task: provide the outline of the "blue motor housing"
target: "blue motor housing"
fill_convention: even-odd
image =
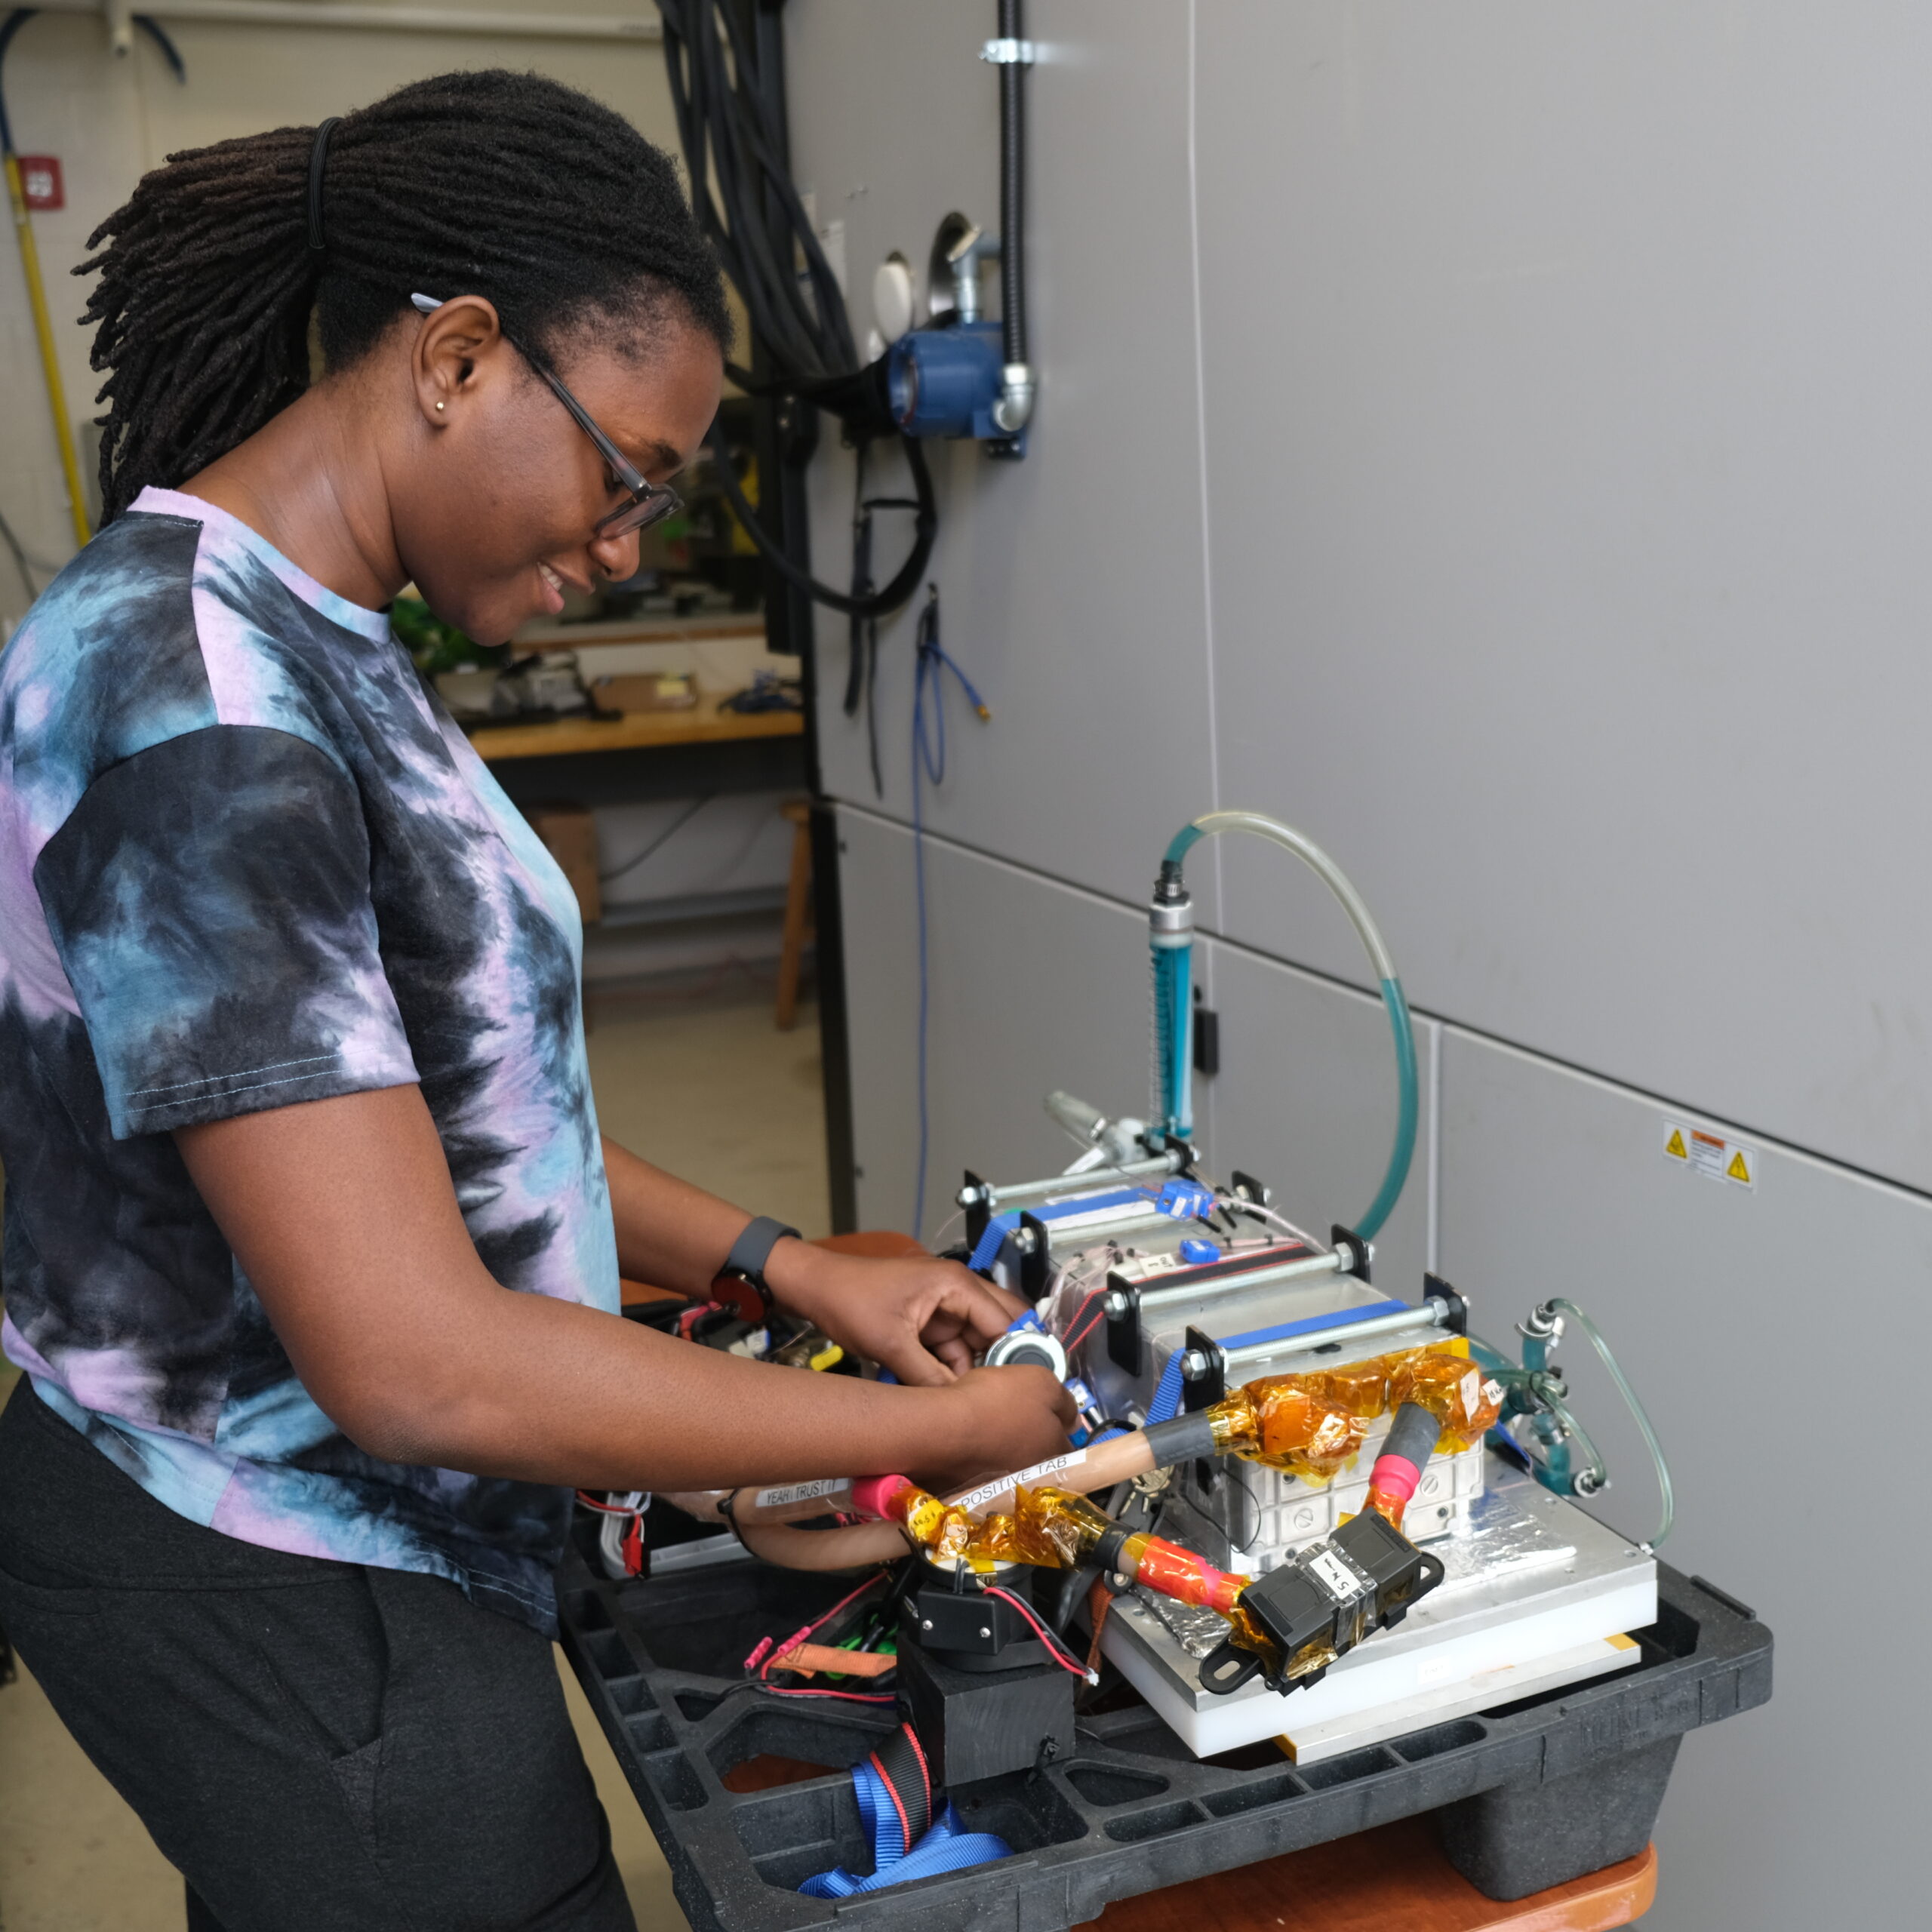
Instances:
[[[888,355],[887,385],[890,407],[901,429],[912,436],[965,437],[1005,444],[1024,440],[1011,437],[996,425],[992,413],[1001,392],[1004,365],[1001,327],[996,323],[973,323],[910,332],[893,344]]]

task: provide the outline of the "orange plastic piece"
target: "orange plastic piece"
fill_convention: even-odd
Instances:
[[[1288,1375],[1263,1379],[1245,1385],[1208,1411],[1217,1447],[1319,1484],[1328,1481],[1355,1455],[1363,1438],[1363,1420],[1328,1400],[1316,1389],[1318,1376]]]
[[[1108,1516],[1085,1497],[1048,1485],[1017,1489],[1014,1512],[992,1516],[977,1527],[965,1548],[969,1559],[1019,1561],[1045,1567],[1073,1568],[1111,1525]]]
[[[897,1657],[889,1653],[863,1652],[801,1642],[771,1658],[769,1668],[800,1672],[808,1676],[818,1671],[867,1678],[881,1675],[897,1667]]]
[[[1480,1439],[1498,1418],[1503,1389],[1470,1360],[1442,1351],[1429,1350],[1401,1358],[1389,1379],[1390,1406],[1413,1401],[1435,1415],[1443,1426],[1438,1450],[1456,1454]]]
[[[966,1511],[946,1503],[902,1477],[891,1492],[881,1500],[885,1519],[900,1524],[915,1543],[937,1562],[956,1561],[964,1555],[968,1544],[980,1525]]]

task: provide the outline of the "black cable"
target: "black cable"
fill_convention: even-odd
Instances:
[[[841,417],[861,449],[871,438],[898,433],[879,382],[860,368],[841,291],[788,171],[782,133],[758,88],[757,55],[732,0],[659,0],[669,83],[696,216],[746,309],[753,336],[771,368],[769,381],[732,365],[729,372],[739,386],[761,397],[792,397]],[[910,555],[884,589],[865,595],[844,593],[820,582],[773,540],[755,515],[728,460],[718,465],[727,501],[760,554],[789,586],[830,608],[861,620],[888,614],[906,604],[927,572],[937,527],[937,510],[923,454],[913,439],[904,437],[919,507]]]
[[[598,873],[600,883],[608,883],[635,869],[663,847],[675,834],[690,822],[717,795],[704,795],[698,798],[639,852],[612,869]]]
[[[718,466],[720,481],[729,505],[761,554],[787,583],[831,608],[848,614],[887,615],[897,610],[909,599],[924,573],[937,533],[937,503],[922,447],[917,439],[907,438],[904,442],[918,500],[914,546],[904,564],[885,588],[870,598],[859,601],[821,583],[783,552],[759,524],[728,461]]]

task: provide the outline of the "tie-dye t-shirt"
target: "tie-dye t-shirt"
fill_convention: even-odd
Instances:
[[[468,1229],[490,1273],[509,1288],[617,1309],[615,1240],[583,1050],[579,990],[582,928],[569,884],[417,674],[383,617],[331,595],[235,518],[191,497],[150,489],[60,574],[0,657],[0,1158],[5,1172],[4,1347],[46,1401],[157,1498],[187,1518],[260,1546],[448,1577],[477,1601],[548,1630],[570,1500],[567,1490],[377,1461],[344,1438],[308,1395],[186,1171],[171,1130],[263,1108],[417,1082],[436,1122]]]

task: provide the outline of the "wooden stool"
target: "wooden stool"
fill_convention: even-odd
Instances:
[[[795,827],[777,983],[775,1019],[778,1030],[792,1030],[796,1021],[798,986],[803,947],[812,934],[811,923],[811,861],[810,827],[811,806],[808,801],[794,800],[783,804],[780,813]]]
[[[1403,1820],[1306,1850],[1115,1903],[1091,1923],[1096,1932],[1595,1932],[1628,1924],[1648,1909],[1655,1898],[1657,1860],[1654,1846],[1632,1860],[1512,1903],[1487,1899],[1455,1871],[1440,1849],[1432,1821],[1425,1817]]]

